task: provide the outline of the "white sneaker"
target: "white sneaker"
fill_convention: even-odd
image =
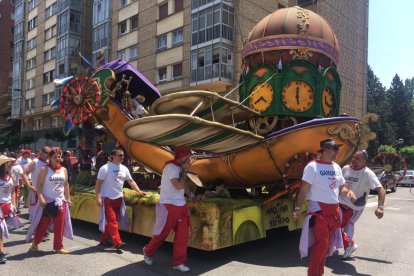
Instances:
[[[345,249],[345,251],[342,258],[345,259],[349,258],[352,254],[352,253],[356,251],[358,247],[357,244],[354,244]]]
[[[173,269],[180,270],[178,271],[185,272],[189,272],[190,270],[191,269],[184,264],[181,264],[177,266],[173,266]]]
[[[145,255],[145,246],[143,249],[144,260],[145,264],[150,265],[154,264],[153,263],[153,261],[151,257]]]

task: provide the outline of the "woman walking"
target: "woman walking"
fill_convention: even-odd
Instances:
[[[73,234],[69,211],[70,197],[67,170],[60,165],[62,153],[59,147],[51,148],[48,165],[41,169],[38,176],[36,189],[38,197],[38,203],[35,207],[32,223],[29,228],[26,238],[29,242],[34,232],[34,238],[29,251],[38,251],[38,244],[42,242],[43,238],[50,223],[53,222],[54,242],[53,248],[56,253],[63,254],[70,253],[63,246],[63,236],[73,240]]]

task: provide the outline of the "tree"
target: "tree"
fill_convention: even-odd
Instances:
[[[413,168],[414,166],[414,146],[407,146],[402,148],[401,148],[398,153],[405,159],[406,163],[408,168]]]
[[[370,66],[368,66],[367,73],[367,112],[371,113],[375,113],[379,115],[379,119],[377,123],[372,123],[370,126],[372,131],[377,134],[377,139],[369,143],[368,151],[371,156],[376,155],[379,145],[393,144],[396,140],[395,134],[395,124],[392,123],[391,118],[391,107],[390,103],[389,96],[385,88],[379,80],[372,70]]]
[[[412,104],[411,106],[412,99],[412,95],[408,91],[399,77],[397,73],[393,79],[389,92],[391,108],[391,120],[395,125],[395,133],[397,139],[403,138],[406,145],[410,145],[414,144],[414,122]]]

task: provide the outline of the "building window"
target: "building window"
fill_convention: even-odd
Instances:
[[[47,19],[52,16],[57,12],[57,2],[54,3],[50,5],[50,6],[46,8],[45,13],[45,19]]]
[[[29,98],[31,99],[26,99],[25,104],[26,109],[33,109],[35,104],[35,99],[33,98]]]
[[[122,21],[124,22],[119,23],[119,35],[122,35],[126,33],[127,31],[127,21]]]
[[[175,13],[179,12],[183,10],[183,0],[176,0],[174,1]]]
[[[35,122],[34,123],[33,130],[38,130],[42,129],[42,119],[37,119],[33,121]]]
[[[137,29],[138,27],[138,15],[137,15],[133,17],[131,17],[130,22],[131,27],[131,31]]]
[[[70,14],[70,31],[72,31],[79,34],[80,32],[80,22],[81,14],[77,12],[71,11]]]
[[[30,11],[35,8],[38,4],[38,0],[29,0],[28,3],[28,10]]]
[[[42,103],[45,107],[45,105],[49,105],[53,102],[54,98],[53,99],[54,93],[55,92],[50,92],[52,93],[44,94],[42,97]]]
[[[56,49],[57,48],[53,47],[52,48],[44,52],[44,61],[48,61],[55,58],[56,56]]]
[[[55,116],[57,117],[52,117],[51,123],[51,127],[54,128],[56,128],[60,126],[60,120],[61,116]]]
[[[166,49],[167,47],[167,34],[164,34],[157,37],[157,51],[161,51]]]
[[[121,7],[123,7],[129,4],[138,1],[136,0],[120,0]]]
[[[118,59],[126,60],[126,51],[125,49],[121,49],[123,50],[118,51],[117,55]]]
[[[54,76],[55,72],[54,74],[55,71],[53,70],[48,72],[47,72],[43,74],[43,84],[46,84],[52,82],[54,80]]]
[[[159,6],[159,18],[160,20],[165,18],[168,17],[168,2],[164,4]]]
[[[29,21],[28,22],[28,31],[32,30],[33,29],[37,26],[37,16],[34,17],[34,18]]]
[[[172,46],[175,46],[182,43],[183,41],[183,29],[181,28],[179,29],[178,29],[172,32]]]
[[[56,36],[56,25],[51,26],[50,28],[46,29],[45,34],[45,40],[47,40],[55,36]]]
[[[27,42],[27,49],[29,50],[35,48],[37,45],[37,41],[36,43],[37,37],[35,37],[31,39]]]
[[[27,69],[29,70],[35,67],[36,67],[36,57],[32,58],[28,60],[27,61]]]
[[[109,0],[102,0],[100,1],[93,1],[95,2],[93,8],[94,9],[93,14],[93,25],[96,25],[106,20],[107,19],[109,19],[109,10],[110,12],[109,4]]]
[[[34,88],[35,86],[35,78],[32,78],[26,81],[26,89],[29,90]]]
[[[157,79],[158,83],[163,82],[167,80],[167,68],[165,67],[161,67],[163,68],[159,68],[158,71]]]
[[[95,28],[93,32],[93,51],[99,50],[100,49],[106,46],[108,46],[108,40],[109,33],[108,29],[109,24],[108,22],[100,25],[98,26],[100,27]]]
[[[182,78],[182,63],[177,64],[173,65],[173,77],[174,81],[176,79]]]
[[[138,55],[138,48],[135,44],[135,46],[131,46],[129,49],[129,60],[136,59]]]

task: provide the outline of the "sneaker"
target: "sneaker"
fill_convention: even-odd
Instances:
[[[125,246],[127,244],[124,242],[122,242],[118,245],[114,247],[118,250],[119,250]]]
[[[190,270],[190,268],[184,264],[181,264],[177,266],[173,266],[173,269],[180,270],[178,271],[185,272],[189,272]]]
[[[63,248],[62,248],[58,250],[55,250],[55,253],[62,254],[67,254],[71,253],[67,250]]]
[[[5,264],[7,260],[6,255],[5,253],[1,252],[0,253],[0,264]]]
[[[153,261],[151,257],[145,255],[145,246],[143,249],[144,260],[145,264],[150,265],[154,264],[153,263]]]
[[[38,245],[33,242],[31,245],[30,249],[28,250],[32,252],[37,252],[38,250]]]
[[[356,251],[358,247],[357,244],[354,243],[354,244],[345,249],[344,253],[342,258],[345,259],[349,258],[352,254],[352,253]]]
[[[101,246],[111,246],[112,244],[108,241],[100,241],[98,245]]]

